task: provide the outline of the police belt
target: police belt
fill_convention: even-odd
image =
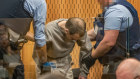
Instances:
[[[133,49],[129,50],[129,52],[128,53],[131,55],[138,53],[140,53],[140,47],[137,49]],[[118,47],[119,46],[123,51],[128,51],[128,50],[118,42],[116,43]],[[127,53],[127,52],[126,52],[126,53]]]
[[[101,61],[100,62],[105,65],[106,64],[110,63],[112,61],[113,62],[117,62],[126,58],[126,52],[125,51],[127,50],[125,50],[117,44],[108,52],[108,53],[103,56],[104,57],[99,58],[99,61],[101,58]]]
[[[130,55],[140,53],[140,46],[138,49],[130,50],[130,54],[132,54]]]

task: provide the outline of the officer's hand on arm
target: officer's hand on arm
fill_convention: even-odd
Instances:
[[[41,63],[45,63],[47,60],[47,56],[46,43],[45,45],[41,47],[37,46],[35,48],[35,52],[38,53],[39,57]],[[34,38],[34,34],[30,32],[27,32],[27,33],[25,37],[26,39],[31,41],[35,42]]]
[[[46,51],[47,47],[46,49],[47,46],[45,45],[41,47],[37,46],[36,45],[36,49],[35,52],[38,53],[39,57],[41,63],[46,63],[47,61],[47,49]]]
[[[95,41],[96,35],[94,27],[93,29],[89,30],[87,33],[87,34],[89,37],[91,41]]]

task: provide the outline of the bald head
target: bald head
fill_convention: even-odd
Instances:
[[[140,75],[140,62],[138,60],[134,59],[127,59],[122,62],[120,64],[117,69],[116,73],[117,79],[134,79]],[[140,79],[139,77],[138,79]]]
[[[73,18],[69,18],[68,21],[67,20],[65,27],[66,25],[66,27],[69,31],[71,35],[74,34],[78,33],[80,36],[83,36],[85,32],[86,28],[86,24],[84,20],[80,18],[74,17]]]

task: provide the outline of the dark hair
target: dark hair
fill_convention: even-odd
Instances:
[[[4,25],[4,24],[0,22],[0,35],[2,35],[8,33],[6,25]]]
[[[5,25],[2,23],[0,23],[0,47],[4,47],[2,48],[8,47],[6,46],[10,44],[9,43],[8,40],[9,42],[8,35],[8,31],[6,25]]]
[[[84,20],[80,18],[74,17],[73,18],[69,18],[68,21],[67,21],[65,26],[69,31],[71,35],[77,33],[81,36],[83,36],[86,30],[86,24]]]

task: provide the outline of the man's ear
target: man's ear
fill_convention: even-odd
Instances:
[[[70,33],[69,32],[69,30],[67,29],[65,29],[66,34]]]

